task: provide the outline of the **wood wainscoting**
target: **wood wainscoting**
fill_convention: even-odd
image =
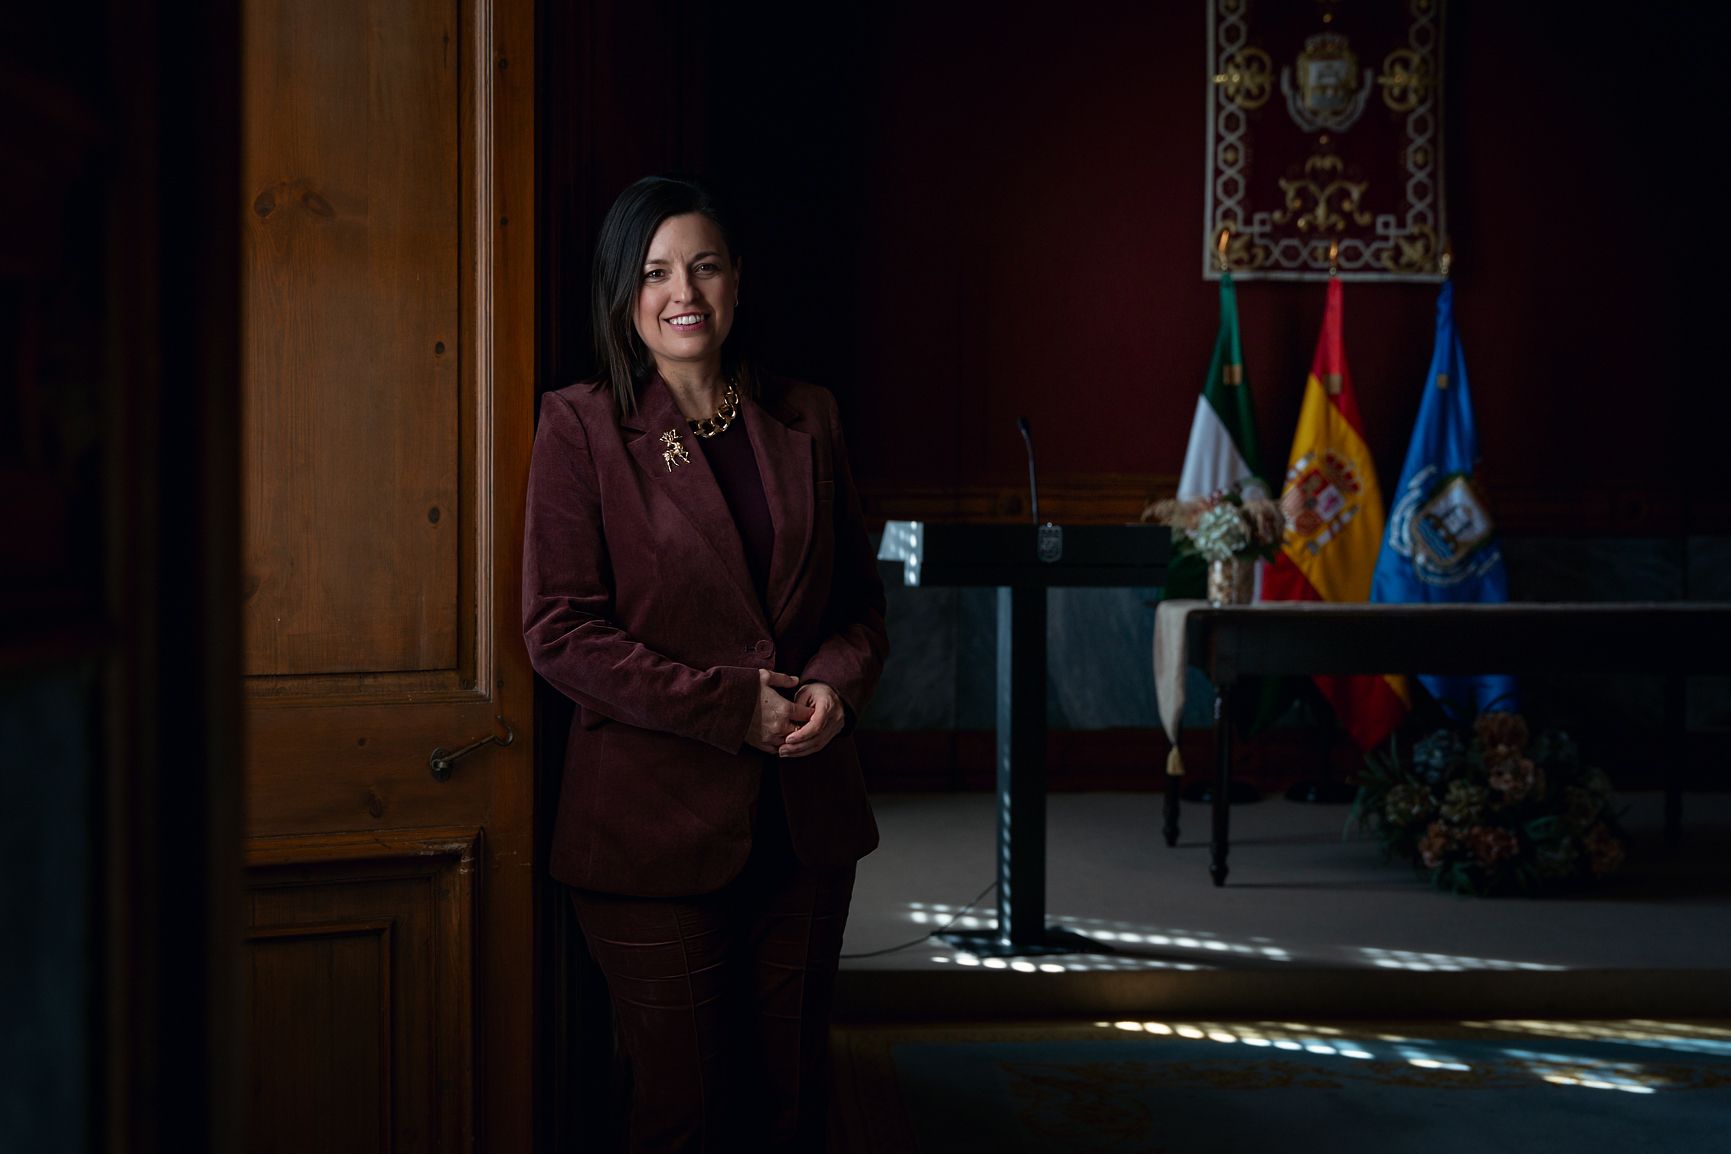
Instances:
[[[1542,537],[1627,537],[1656,538],[1731,532],[1731,501],[1709,495],[1679,501],[1674,486],[1663,479],[1643,485],[1594,484],[1590,481],[1555,488],[1498,485],[1492,477],[1486,481],[1486,499],[1504,536]],[[1016,522],[1029,518],[1029,490],[1021,478],[1005,483],[915,484],[862,477],[860,485],[862,503],[869,523],[878,528],[887,519]],[[1135,522],[1147,502],[1175,494],[1178,477],[1168,474],[1101,474],[1042,476],[1039,491],[1041,519],[1066,524]]]
[[[933,790],[989,790],[995,788],[995,734],[988,730],[895,731],[863,729],[855,733],[868,786],[873,792],[915,792]],[[1170,746],[1163,732],[1154,728],[1120,728],[1096,730],[1052,730],[1047,733],[1046,764],[1050,791],[1115,790],[1163,790],[1166,759]],[[1342,780],[1363,762],[1352,744],[1331,731],[1306,726],[1269,731],[1244,744],[1235,760],[1234,779],[1268,791],[1282,790],[1297,780],[1325,775]],[[1214,737],[1209,729],[1189,729],[1180,734],[1180,751],[1191,776],[1205,776],[1214,766]]]
[[[995,734],[988,730],[897,731],[861,729],[855,733],[867,786],[873,793],[960,790],[988,791],[996,788]],[[1163,732],[1153,727],[1093,730],[1052,730],[1047,735],[1046,759],[1049,791],[1163,791],[1164,769],[1170,745]],[[1236,745],[1233,780],[1273,794],[1304,780],[1351,781],[1363,764],[1363,754],[1343,735],[1319,725],[1271,729]],[[1606,769],[1619,791],[1656,790],[1664,787],[1664,764],[1651,755],[1650,734],[1600,730],[1577,734],[1594,762]],[[1687,734],[1682,782],[1687,791],[1721,792],[1729,788],[1722,768],[1731,761],[1731,732],[1707,728]],[[1215,764],[1215,738],[1212,729],[1189,728],[1180,734],[1180,751],[1189,778],[1208,780]]]

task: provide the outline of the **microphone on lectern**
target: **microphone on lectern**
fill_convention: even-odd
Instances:
[[[1035,464],[1029,422],[1025,416],[1019,416],[1017,422],[1018,428],[1026,447],[1030,487],[1032,521],[1036,526],[1040,523],[1038,507],[1037,485],[1035,475]]]
[[[1061,560],[1063,553],[1063,532],[1061,526],[1040,520],[1031,431],[1027,417],[1018,417],[1017,425],[1026,446],[1028,461],[1032,520],[1036,528],[1036,552],[1041,562],[1052,563]]]

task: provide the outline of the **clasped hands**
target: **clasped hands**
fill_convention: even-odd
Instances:
[[[829,684],[810,682],[801,686],[796,676],[759,669],[760,684],[756,707],[746,737],[747,743],[758,749],[784,757],[808,756],[824,748],[841,730],[845,722],[844,708],[838,693]],[[798,691],[791,700],[778,691],[796,687]]]

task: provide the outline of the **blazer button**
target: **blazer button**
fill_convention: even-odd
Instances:
[[[773,656],[774,650],[773,644],[768,640],[759,640],[754,647],[754,652],[761,658],[767,659]]]

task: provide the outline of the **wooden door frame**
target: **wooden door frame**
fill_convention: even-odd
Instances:
[[[65,623],[48,643],[58,653],[74,643],[103,662],[101,833],[93,987],[99,1008],[91,1083],[104,1111],[91,1121],[86,1146],[126,1154],[195,1154],[243,1150],[244,1044],[239,938],[243,822],[239,603],[240,167],[240,6],[230,0],[119,0],[104,13],[93,49],[105,55],[114,88],[113,173],[107,202],[106,331],[92,336],[105,348],[107,603],[100,619]],[[492,173],[501,262],[521,271],[494,281],[509,325],[497,334],[495,367],[532,389],[534,377],[534,4],[505,5],[509,21],[496,30],[492,63],[503,73],[513,53],[519,68],[500,89],[491,124],[516,159],[508,171]],[[528,440],[529,428],[499,432]]]
[[[105,664],[104,768],[97,980],[104,991],[94,1079],[107,1116],[94,1124],[90,1147],[126,1154],[241,1151],[243,1079],[238,940],[241,825],[238,440],[239,414],[239,6],[230,0],[112,4],[101,27],[114,85],[114,177],[109,191],[108,331],[99,335],[108,359],[108,625],[112,641]]]

